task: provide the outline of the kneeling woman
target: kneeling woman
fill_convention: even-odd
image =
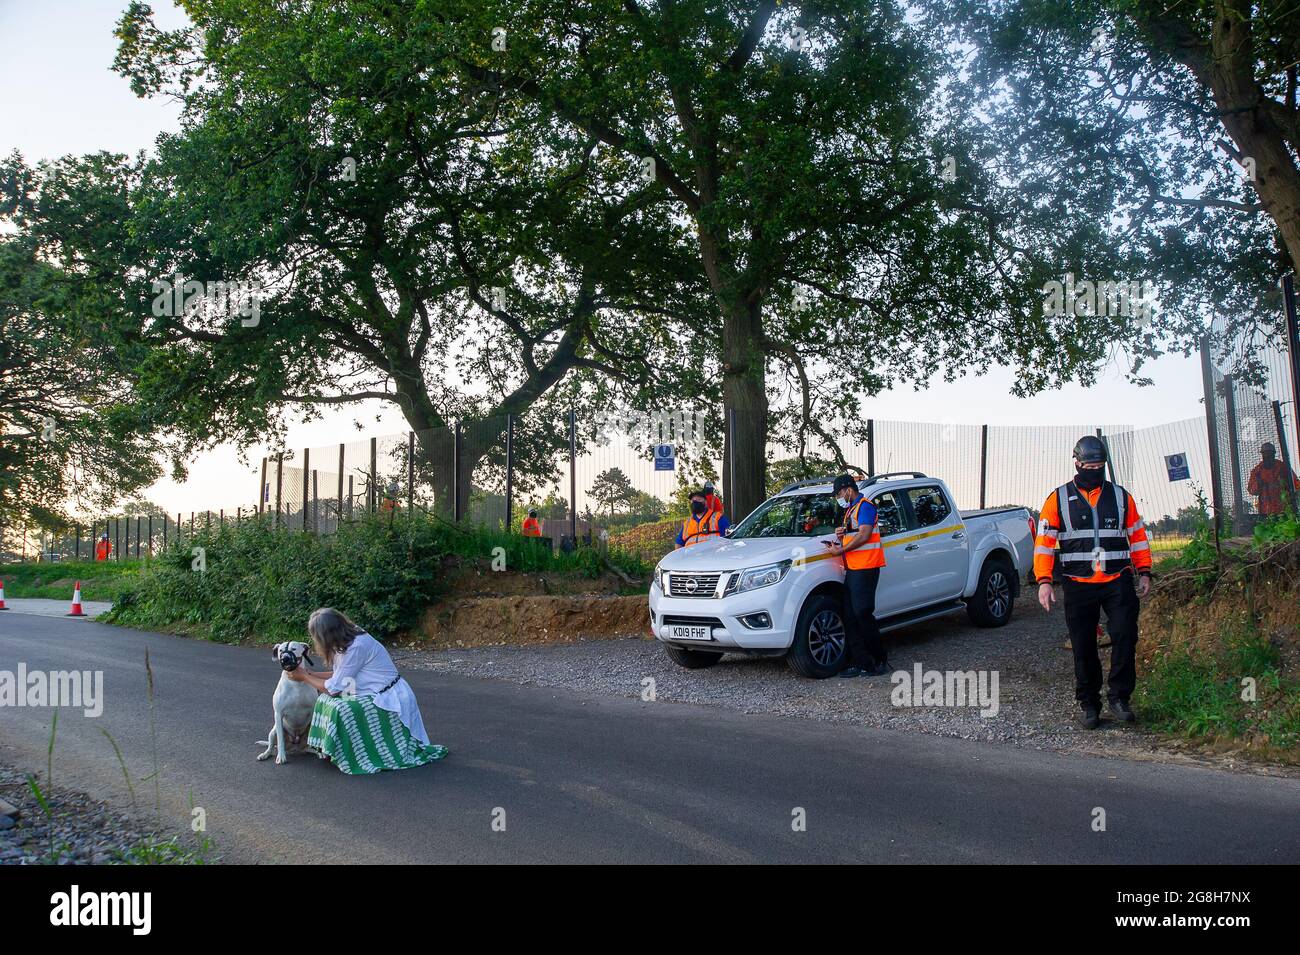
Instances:
[[[308,631],[319,657],[332,669],[313,673],[300,666],[287,674],[290,679],[309,684],[321,692],[314,709],[308,739],[308,746],[330,758],[346,774],[366,774],[418,766],[446,756],[446,748],[429,742],[412,688],[399,673],[385,647],[340,612],[328,607],[314,611],[308,622]]]

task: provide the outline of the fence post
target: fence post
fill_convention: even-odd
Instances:
[[[1219,550],[1222,525],[1222,499],[1220,444],[1217,425],[1216,402],[1213,384],[1213,372],[1210,351],[1210,336],[1205,334],[1201,341],[1201,356],[1204,398],[1206,412],[1211,478],[1211,505],[1213,513],[1213,524],[1216,552]]]
[[[867,451],[868,475],[875,474],[875,448],[874,419],[867,419]]]
[[[1233,480],[1232,531],[1234,535],[1241,533],[1246,506],[1243,491],[1241,478],[1242,470],[1240,460],[1240,436],[1238,427],[1235,394],[1235,382],[1232,375],[1228,374],[1224,376],[1225,396],[1225,409],[1229,439],[1229,461]]]
[[[242,507],[237,505],[236,514],[236,526],[239,527],[241,523],[242,517]]]
[[[415,432],[412,430],[408,432],[408,471],[407,475],[408,481],[408,515],[413,516],[414,510],[414,499],[415,465],[414,459],[415,451]]]
[[[1287,337],[1288,366],[1291,374],[1292,392],[1292,407],[1297,436],[1300,437],[1300,319],[1297,315],[1294,274],[1287,274],[1280,279]]]
[[[348,490],[347,494],[348,508],[348,515],[350,519],[353,511],[355,497],[354,486],[354,475],[348,475]]]
[[[75,536],[74,549],[74,559],[79,560],[80,556],[80,524],[74,524],[74,532]]]
[[[338,457],[337,507],[337,523],[341,526],[343,518],[344,480],[345,454],[345,445],[340,442]]]
[[[1294,484],[1294,472],[1292,468],[1283,421],[1280,402],[1275,399],[1272,404],[1278,440],[1278,448],[1284,467],[1281,476],[1287,491],[1293,515],[1300,513],[1297,509]]]
[[[312,531],[319,536],[319,493],[318,470],[313,469],[312,474]]]
[[[981,438],[981,451],[979,506],[982,510],[987,507],[986,499],[988,452],[988,424],[983,424]]]
[[[453,453],[453,475],[452,488],[453,504],[452,513],[454,522],[459,523],[462,517],[461,508],[461,492],[462,424],[458,419],[454,424],[452,455]]]
[[[370,442],[369,476],[367,484],[367,513],[374,514],[377,510],[377,496],[378,492],[377,485],[378,478],[377,469],[377,437],[371,437]]]
[[[514,418],[513,414],[507,414],[506,429],[505,462],[506,474],[505,497],[505,529],[508,534],[512,528],[512,502],[513,480],[513,430]]]
[[[257,497],[257,511],[259,515],[262,513],[265,499],[268,496],[266,482],[267,458],[263,456],[261,466],[261,475]]]
[[[570,445],[569,454],[570,476],[570,526],[573,549],[577,550],[576,515],[576,410],[571,408],[569,415],[570,421]]]
[[[153,552],[153,528],[152,524],[153,518],[151,512],[148,516],[148,538],[149,542],[148,551],[148,555],[151,559]]]
[[[170,520],[168,514],[163,514],[163,523],[162,527],[163,533],[163,549],[167,550],[168,535]]]
[[[283,475],[283,468],[284,452],[279,452],[277,456],[277,477],[275,501],[275,514],[273,520],[273,528],[278,528],[282,497]]]
[[[308,484],[310,464],[310,449],[305,447],[304,451],[302,467],[303,471],[302,482],[302,521],[304,534],[307,531],[307,503],[309,499],[308,494],[309,485]]]
[[[1117,485],[1113,457],[1110,448],[1109,440],[1103,434],[1102,428],[1098,427],[1095,432],[1097,437],[1102,441],[1106,451],[1106,461],[1110,482]]]
[[[121,518],[114,518],[114,546],[115,558],[119,563],[121,560]]]

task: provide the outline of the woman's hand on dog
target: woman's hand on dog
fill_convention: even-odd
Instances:
[[[307,682],[306,670],[300,664],[293,670],[285,671],[285,674],[288,679],[297,682]]]

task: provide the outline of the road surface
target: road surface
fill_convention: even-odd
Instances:
[[[233,647],[70,619],[0,613],[0,670],[103,670],[105,701],[98,719],[68,708],[59,711],[54,783],[77,787],[124,805],[127,791],[104,729],[118,742],[135,780],[147,776],[153,767],[143,660],[148,649],[157,687],[154,716],[164,812],[175,824],[189,821],[189,799],[206,811],[209,835],[227,861],[304,862],[777,862],[1300,863],[1300,780],[1234,774],[1205,768],[1082,757],[900,732],[585,694],[420,671],[409,674],[434,741],[450,746],[448,759],[415,770],[350,778],[311,756],[282,765],[254,760],[271,722],[270,697],[280,672],[268,649]],[[0,710],[0,745],[8,761],[43,770],[52,710],[23,707]],[[153,805],[153,784],[136,782],[140,802]],[[1096,809],[1105,811],[1105,831],[1095,831]]]

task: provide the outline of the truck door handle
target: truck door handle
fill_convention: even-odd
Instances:
[[[911,551],[918,549],[920,545],[916,543],[913,543],[906,546],[904,550]]]
[[[951,535],[953,539],[960,540],[965,538],[965,533],[962,531],[958,531]]]

